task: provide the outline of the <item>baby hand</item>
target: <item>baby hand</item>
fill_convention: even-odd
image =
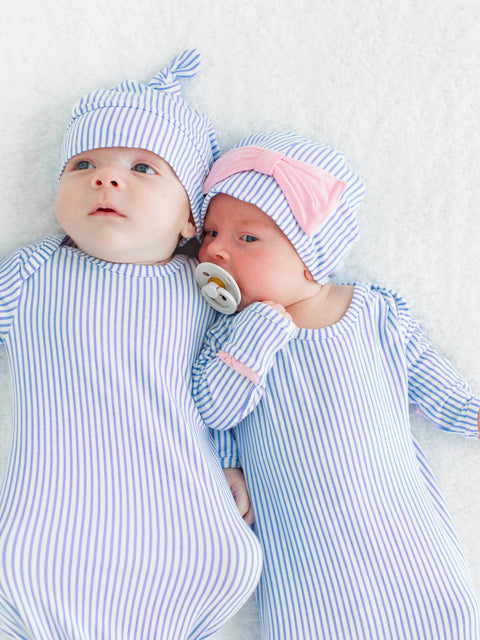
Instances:
[[[281,315],[289,320],[293,320],[291,316],[282,305],[278,304],[273,301],[268,300],[266,301],[262,301],[263,304],[265,304],[270,307],[277,311]]]
[[[248,526],[254,523],[254,515],[246,483],[242,469],[234,468],[225,468],[223,470],[229,486],[240,514]]]

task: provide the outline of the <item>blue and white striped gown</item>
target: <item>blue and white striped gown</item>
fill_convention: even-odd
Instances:
[[[207,423],[219,430],[240,422],[234,430],[240,463],[245,472],[255,512],[257,532],[265,553],[265,567],[258,591],[263,638],[270,640],[472,640],[480,638],[480,616],[476,595],[448,513],[428,465],[412,435],[409,420],[409,403],[415,403],[439,428],[477,438],[476,420],[480,402],[453,368],[433,350],[403,300],[387,290],[357,284],[349,310],[337,324],[318,330],[300,329],[292,339],[292,325],[272,309],[257,302],[232,319],[222,318],[212,329],[194,374],[196,403]],[[218,431],[217,440],[226,466],[235,466],[235,452],[226,432]]]
[[[208,638],[242,605],[254,589],[261,571],[261,553],[257,540],[238,515],[210,439],[191,399],[191,368],[213,314],[201,298],[194,280],[195,261],[179,255],[164,267],[105,263],[62,243],[62,236],[52,236],[36,247],[18,251],[0,266],[0,343],[5,346],[11,367],[13,398],[13,435],[0,495],[0,630],[9,637],[36,640],[165,640]]]

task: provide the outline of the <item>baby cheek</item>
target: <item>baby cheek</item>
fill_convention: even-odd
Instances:
[[[235,266],[236,279],[243,296],[253,297],[257,297],[262,288],[262,275],[257,268],[252,268],[251,264],[239,262]]]
[[[202,263],[208,260],[208,252],[207,243],[208,245],[207,239],[204,239],[199,249],[199,259]]]

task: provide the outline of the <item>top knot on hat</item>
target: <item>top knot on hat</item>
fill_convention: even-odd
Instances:
[[[148,86],[154,89],[167,91],[179,94],[181,93],[181,85],[178,78],[188,78],[194,76],[201,60],[199,52],[195,49],[185,51],[174,59],[172,63],[156,74],[149,82]]]
[[[80,153],[99,148],[121,147],[145,149],[163,158],[173,169],[187,192],[197,230],[197,238],[201,233],[200,210],[203,198],[202,183],[219,152],[213,127],[206,116],[188,105],[182,97],[180,79],[194,76],[201,61],[199,51],[190,48],[174,58],[172,62],[154,76],[147,85],[127,79],[110,89],[93,91],[79,101],[74,107],[71,120],[65,132],[61,162],[61,172],[70,158]]]

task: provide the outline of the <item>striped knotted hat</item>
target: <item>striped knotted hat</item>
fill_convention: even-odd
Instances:
[[[174,59],[170,64],[154,76],[147,85],[127,80],[110,89],[94,91],[83,98],[74,106],[71,119],[64,136],[61,161],[61,173],[70,158],[80,153],[99,148],[117,147],[140,148],[153,152],[166,161],[173,169],[187,192],[197,230],[197,237],[201,235],[200,211],[203,198],[202,184],[218,153],[216,138],[212,125],[205,115],[189,106],[182,98],[179,78],[194,77],[201,58],[196,49],[185,51]]]
[[[215,162],[202,188],[206,194],[201,213],[202,227],[210,199],[217,194],[222,193],[255,205],[273,219],[290,241],[315,280],[321,283],[327,277],[350,250],[359,234],[356,212],[364,194],[364,183],[346,164],[343,154],[329,146],[318,144],[293,133],[273,133],[269,134],[254,134],[244,139]]]

